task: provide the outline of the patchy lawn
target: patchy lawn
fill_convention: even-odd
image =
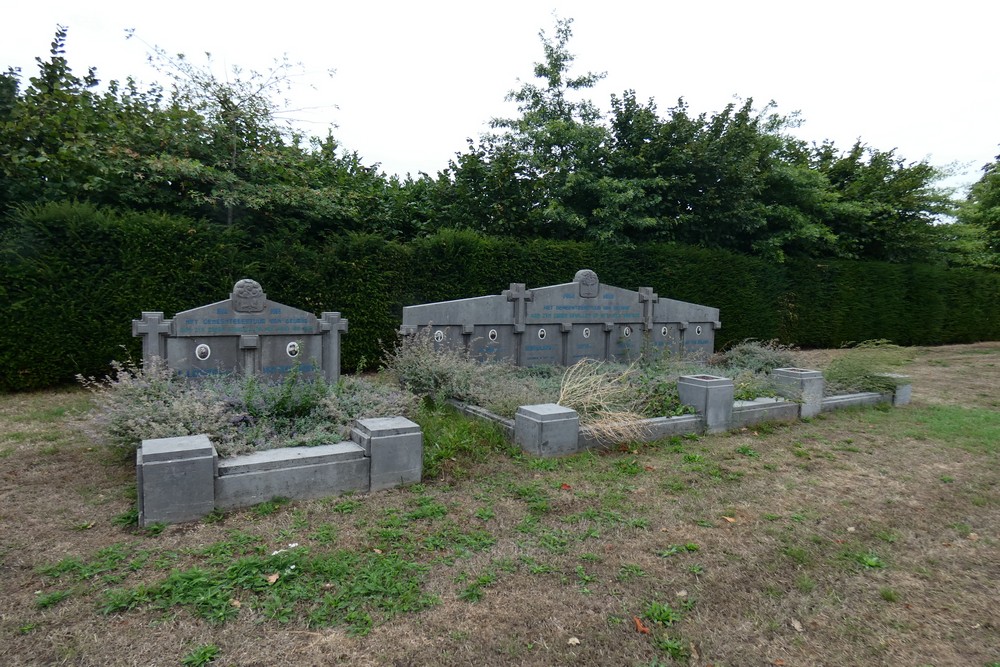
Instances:
[[[788,426],[764,426],[716,436],[677,438],[621,451],[546,461],[520,456],[486,428],[445,413],[423,415],[427,447],[447,448],[433,480],[409,489],[299,503],[273,502],[193,523],[140,532],[128,524],[134,507],[134,471],[85,438],[72,422],[89,404],[89,394],[75,390],[0,396],[0,493],[1,663],[103,665],[170,664],[280,665],[285,664],[411,665],[524,664],[663,665],[995,665],[1000,663],[1000,534],[1000,342],[913,350],[913,404],[900,409],[845,411]],[[836,351],[803,352],[803,365],[837,355]]]

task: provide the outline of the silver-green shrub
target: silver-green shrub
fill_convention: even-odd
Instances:
[[[279,381],[269,381],[256,375],[225,375],[189,381],[158,362],[142,367],[135,364],[115,362],[113,375],[103,380],[79,378],[94,394],[94,407],[87,430],[99,441],[122,451],[124,455],[131,454],[144,439],[207,434],[222,457],[287,446],[309,446],[339,442],[347,438],[351,426],[356,419],[380,416],[408,416],[413,414],[416,398],[407,392],[359,378],[344,378],[340,383],[331,384],[319,377],[306,377],[294,372]]]

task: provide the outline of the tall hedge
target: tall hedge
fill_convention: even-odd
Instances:
[[[238,278],[258,279],[271,299],[313,312],[340,311],[351,323],[343,345],[343,367],[374,366],[395,338],[403,305],[499,293],[513,281],[533,287],[570,281],[579,268],[593,268],[605,283],[633,289],[649,285],[661,296],[719,307],[723,324],[716,346],[747,338],[777,339],[806,347],[829,347],[872,338],[887,338],[902,344],[938,344],[1000,339],[1000,273],[964,269],[866,262],[799,260],[780,265],[728,252],[661,244],[626,247],[588,243],[484,238],[469,232],[446,231],[404,244],[365,234],[309,240],[285,230],[259,237],[181,217],[113,211],[73,202],[20,210],[11,217],[0,241],[0,391],[41,388],[72,380],[76,374],[103,375],[110,360],[140,355],[138,341],[131,337],[131,322],[144,310],[162,310],[167,315],[225,298]]]

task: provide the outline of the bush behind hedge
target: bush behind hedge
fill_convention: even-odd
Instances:
[[[182,217],[110,210],[79,203],[58,203],[15,211],[0,241],[0,309],[5,319],[0,331],[0,391],[35,389],[70,381],[77,375],[106,375],[111,360],[140,355],[139,341],[131,337],[131,321],[147,310],[174,313],[226,298],[236,280],[247,276],[261,283],[270,299],[313,312],[338,311],[351,322],[343,341],[343,368],[376,365],[385,346],[394,343],[403,305],[500,293],[513,281],[533,287],[568,282],[579,268],[593,268],[604,283],[631,289],[649,285],[662,297],[719,307],[724,327],[717,333],[717,348],[746,338],[773,339],[805,347],[837,347],[847,342],[883,338],[902,344],[941,344],[1000,339],[1000,273],[975,270],[872,262],[798,260],[779,265],[729,252],[663,244],[622,247],[591,243],[485,238],[470,232],[448,231],[402,244],[364,233],[312,240],[286,230],[259,236]]]

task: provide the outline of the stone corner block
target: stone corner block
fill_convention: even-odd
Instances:
[[[144,440],[137,452],[137,492],[139,512],[139,526],[146,526],[157,522],[174,523],[197,520],[215,510],[214,483],[218,458],[215,449],[207,435],[196,435]]]
[[[420,482],[422,475],[423,441],[420,426],[405,417],[389,417],[359,420],[352,430],[351,439],[364,448],[366,454],[370,459],[370,491],[376,491]]]
[[[514,433],[516,444],[529,453],[542,457],[556,456],[574,453],[578,450],[579,434],[580,430],[578,413],[573,409],[555,404],[521,405],[515,415]]]
[[[908,405],[912,398],[912,384],[909,376],[902,374],[890,373],[886,373],[885,376],[894,380],[896,384],[895,388],[892,394],[892,405],[897,406]]]
[[[778,368],[771,371],[771,378],[780,394],[786,398],[800,402],[799,417],[804,418],[813,417],[821,412],[825,383],[822,372],[818,370],[799,368]]]
[[[725,431],[730,427],[735,389],[733,380],[723,377],[704,374],[681,376],[678,380],[678,392],[681,403],[693,407],[704,420],[706,432],[711,433]]]

